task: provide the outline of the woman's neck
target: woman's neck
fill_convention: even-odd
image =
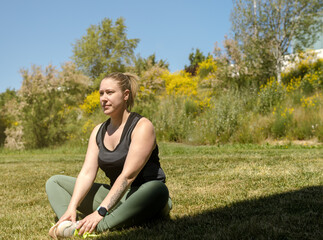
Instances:
[[[110,117],[111,121],[110,119],[110,124],[113,129],[117,129],[118,128],[127,121],[128,117],[130,114],[131,113],[127,110],[124,110],[124,111],[118,114],[111,116]]]

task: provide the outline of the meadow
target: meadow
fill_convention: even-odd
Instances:
[[[100,235],[96,239],[251,239],[321,239],[323,234],[323,145],[309,146],[288,144],[284,145],[254,145],[250,144],[240,145],[235,144],[231,145],[195,146],[176,143],[162,143],[160,145],[161,163],[167,175],[167,182],[174,205],[169,219],[127,229],[110,231]],[[52,149],[13,151],[0,149],[0,203],[0,239],[49,239],[47,231],[55,220],[55,216],[47,200],[45,189],[45,181],[54,174],[62,174],[77,176],[84,158],[85,148],[81,146],[75,147],[66,146]],[[107,182],[101,170],[97,178],[97,182]]]

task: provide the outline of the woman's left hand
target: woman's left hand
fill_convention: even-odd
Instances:
[[[92,233],[94,229],[95,229],[97,225],[103,218],[101,215],[99,215],[97,211],[96,211],[91,214],[87,216],[78,223],[77,229],[79,229],[79,230],[78,234],[81,235],[87,232]]]

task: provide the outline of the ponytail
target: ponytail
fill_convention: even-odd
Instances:
[[[138,77],[136,75],[129,73],[124,73],[124,75],[128,77],[129,81],[129,88],[128,88],[130,92],[128,101],[127,102],[127,109],[128,107],[130,111],[131,109],[134,105],[135,98],[137,94],[138,86]]]

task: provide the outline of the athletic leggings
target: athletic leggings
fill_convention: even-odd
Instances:
[[[172,204],[167,187],[162,181],[150,181],[138,187],[131,187],[124,195],[117,205],[113,209],[109,211],[109,214],[102,219],[97,226],[97,231],[100,232],[114,228],[128,227],[142,223],[154,218],[163,217],[168,215],[172,207]],[[61,218],[67,209],[70,202],[76,180],[76,178],[62,175],[54,175],[46,182],[46,191],[51,205],[58,218]],[[77,209],[82,214],[86,216],[94,212],[108,194],[111,187],[105,184],[94,183],[90,190],[80,205]]]

